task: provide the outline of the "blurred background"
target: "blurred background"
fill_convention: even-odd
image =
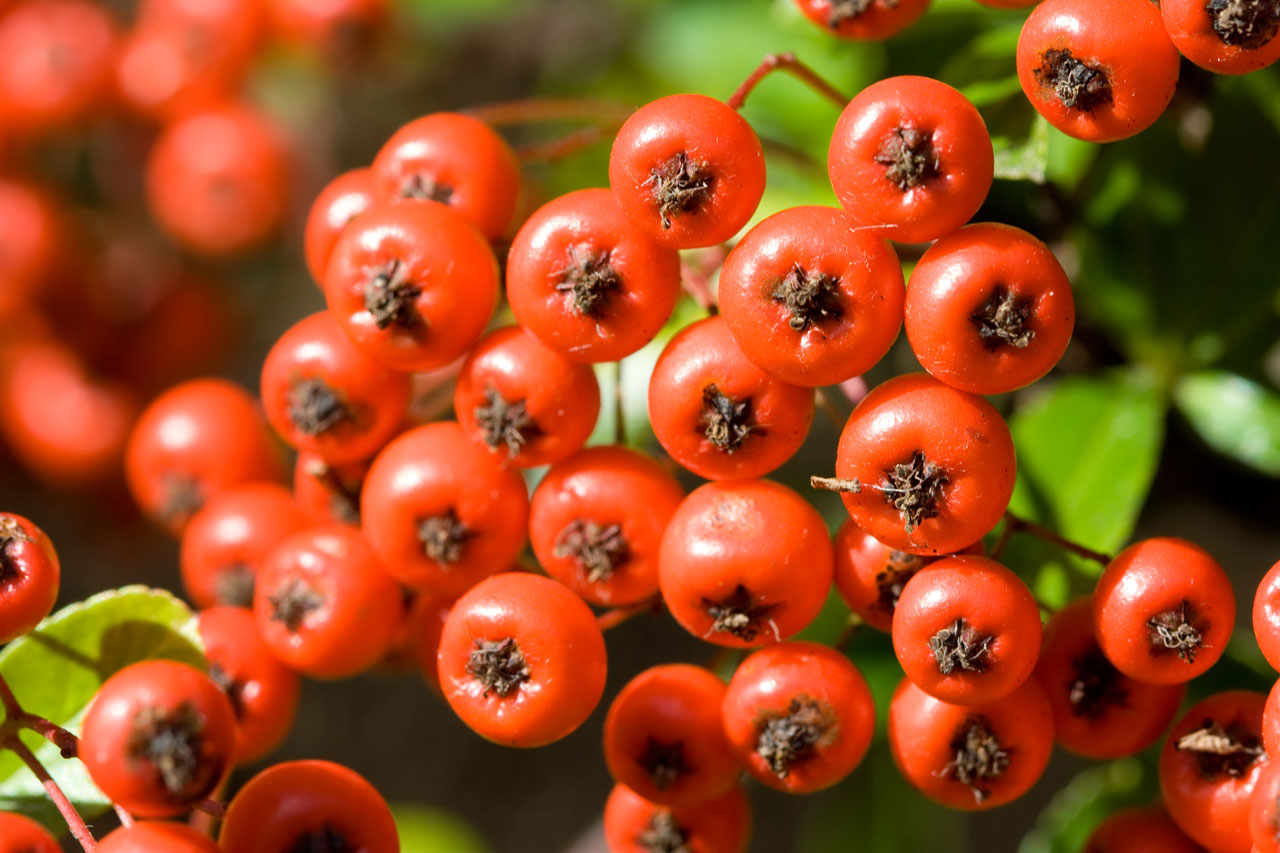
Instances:
[[[267,0],[260,21],[234,17],[179,37],[147,1],[13,0],[0,6],[0,507],[32,517],[55,539],[65,567],[61,604],[131,582],[179,590],[176,542],[138,518],[120,479],[120,448],[138,408],[169,384],[194,375],[225,375],[255,389],[262,358],[277,335],[324,304],[302,261],[301,230],[311,199],[337,173],[366,164],[394,129],[418,115],[534,96],[602,99],[606,116],[682,90],[727,98],[767,53],[791,50],[848,94],[889,74],[933,75],[962,89],[983,111],[997,148],[997,185],[978,218],[1020,225],[1050,243],[1074,281],[1079,315],[1074,343],[1056,372],[1030,389],[994,401],[1011,419],[1022,469],[1014,507],[1093,548],[1113,552],[1138,536],[1179,534],[1202,544],[1226,566],[1237,586],[1240,629],[1225,660],[1192,687],[1190,700],[1226,686],[1269,689],[1272,678],[1247,631],[1253,588],[1280,551],[1280,89],[1276,68],[1240,78],[1215,78],[1184,63],[1180,89],[1166,117],[1138,138],[1104,148],[1067,139],[1036,118],[1017,85],[1012,56],[1024,12],[988,10],[969,0],[937,0],[921,22],[883,45],[840,42],[802,18],[790,0]],[[636,672],[662,661],[734,664],[656,613],[631,620],[609,634],[610,683],[598,713],[571,738],[537,751],[505,751],[470,734],[415,672],[389,667],[348,682],[306,684],[296,729],[272,759],[323,757],[355,767],[404,810],[406,851],[599,851],[598,818],[611,785],[598,744],[607,701]],[[1044,780],[1019,802],[986,815],[959,815],[926,802],[898,777],[881,737],[851,779],[821,794],[790,798],[752,784],[754,851],[941,850],[1075,851],[1094,824],[1118,804],[1149,801],[1155,791],[1152,755],[1101,765],[1057,753]],[[227,103],[252,112],[254,127],[284,141],[287,156],[261,165],[251,184],[269,189],[260,226],[233,247],[204,245],[184,217],[183,185],[147,188],[165,137],[194,110]],[[765,141],[770,181],[758,219],[794,204],[834,204],[824,160],[837,109],[782,74],[764,81],[743,112]],[[581,122],[504,128],[525,159],[524,214],[566,190],[607,184],[608,121],[599,142],[548,158],[546,143],[582,129]],[[1015,540],[1005,558],[1051,606],[1088,591],[1096,569],[1034,541]],[[862,628],[844,647],[870,678],[882,712],[900,674],[886,637]],[[807,447],[775,476],[793,486],[832,468],[837,425],[819,415]],[[627,362],[622,373],[629,441],[654,448],[644,423],[644,382],[662,339]],[[831,642],[842,634],[847,613],[836,598],[805,636]],[[917,368],[903,339],[867,383]],[[834,496],[814,496],[834,529],[845,516]],[[613,436],[612,413],[603,413],[599,437]],[[49,80],[82,81],[69,95]],[[902,248],[908,268],[921,247]]]

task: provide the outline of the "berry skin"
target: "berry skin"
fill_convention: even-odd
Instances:
[[[535,211],[516,234],[507,258],[506,294],[517,322],[534,336],[572,361],[602,362],[618,360],[640,349],[656,335],[671,313],[680,289],[680,261],[676,251],[661,246],[624,216],[612,192],[598,188],[575,191],[553,200]]]
[[[508,568],[520,554],[527,537],[529,498],[523,478],[465,435],[455,422],[438,422],[414,428],[388,444],[374,460],[367,475],[361,499],[362,532],[394,578],[404,585],[446,596],[458,596],[485,577]]]
[[[626,218],[664,246],[677,249],[712,246],[732,238],[754,214],[765,187],[765,164],[761,144],[748,122],[723,102],[696,93],[665,96],[640,108],[624,123],[614,140],[609,163],[610,186]]]
[[[805,628],[821,610],[830,589],[833,555],[823,519],[799,494],[784,486],[764,479],[708,483],[695,490],[681,503],[663,535],[659,560],[659,579],[662,596],[674,619],[693,635],[714,644],[742,648],[781,642]]]
[[[1263,741],[1268,755],[1280,755],[1280,681],[1277,681],[1269,692],[1265,703],[1263,715],[1262,732]]]
[[[904,76],[886,79],[866,87],[844,108],[833,133],[828,156],[829,175],[837,197],[857,226],[898,242],[928,242],[958,229],[978,211],[992,186],[995,158],[986,126],[976,108],[956,89],[928,77]]]
[[[784,210],[753,227],[730,252],[719,277],[718,306],[732,335],[746,357],[759,368],[789,383],[808,387],[836,384],[868,371],[887,353],[898,334],[903,308],[903,283],[901,267],[891,247],[879,238],[857,231],[851,216],[837,208],[806,206]]]
[[[218,257],[240,254],[259,246],[281,227],[286,214],[290,176],[286,148],[273,124],[264,116],[242,105],[229,105],[187,114],[167,126],[153,147],[146,165],[147,200],[153,217],[175,240],[199,254]]]
[[[253,610],[260,635],[273,654],[291,668],[316,678],[343,678],[362,672],[378,661],[388,649],[403,617],[401,591],[356,528],[337,525],[305,529],[282,540],[268,553],[258,574]]]
[[[744,853],[749,839],[751,818],[749,802],[739,785],[713,800],[685,807],[667,808],[646,800],[620,783],[612,789],[604,810],[604,834],[610,853],[652,853],[663,851],[689,851],[693,853]]]
[[[1038,605],[1023,581],[1005,566],[984,556],[962,555],[939,560],[921,569],[904,587],[893,617],[892,636],[895,653],[905,673],[920,689],[945,702],[962,705],[983,705],[997,700],[1015,691],[1033,673],[1040,650],[1042,633]]]
[[[796,0],[796,4],[805,16],[837,37],[850,40],[881,40],[891,37],[909,26],[923,15],[929,4],[929,0]]]
[[[1007,803],[1023,795],[1040,778],[1051,755],[1053,740],[1052,718],[1049,703],[1035,679],[1029,680],[1011,694],[987,705],[965,706],[947,704],[923,692],[908,679],[903,679],[892,697],[889,713],[888,738],[895,764],[907,781],[927,797],[950,808],[968,811],[987,810]]]
[[[1093,599],[1094,632],[1105,655],[1118,670],[1135,679],[1152,684],[1172,684],[1188,681],[1209,669],[1224,652],[1234,627],[1235,603],[1230,580],[1214,558],[1197,545],[1176,537],[1146,539],[1128,547],[1112,560],[1097,581]]]
[[[465,353],[480,337],[496,306],[499,283],[497,265],[488,243],[474,228],[440,204],[381,204],[366,211],[337,238],[325,272],[324,291],[329,311],[363,354],[393,370],[420,371],[446,366]]]
[[[61,207],[39,187],[21,181],[0,178],[0,220],[6,224],[4,251],[0,256],[0,279],[4,284],[0,289],[0,317],[26,309],[26,304],[49,284],[49,271],[56,268],[59,256],[66,239]]]
[[[400,853],[399,835],[390,809],[380,793],[359,774],[343,766],[326,761],[288,761],[267,768],[249,780],[230,802],[219,837],[219,848],[228,853],[290,853],[315,850],[352,851],[356,853]]]
[[[218,853],[219,849],[207,835],[188,825],[176,823],[144,823],[136,824],[129,828],[119,828],[103,838],[95,849],[100,853]]]
[[[180,560],[184,590],[199,609],[223,604],[247,608],[252,604],[254,581],[259,566],[267,553],[280,539],[307,526],[307,521],[295,503],[289,490],[277,483],[248,483],[227,488],[211,498],[192,518],[182,534]]]
[[[435,113],[417,119],[400,128],[386,143],[375,158],[372,167],[377,192],[383,199],[431,200],[445,205],[490,241],[505,233],[515,211],[520,185],[519,165],[512,149],[488,124],[469,116],[455,113]]]
[[[1047,373],[1063,357],[1074,327],[1074,302],[1069,281],[1050,249],[1028,233],[1006,225],[987,223],[967,226],[932,245],[913,270],[906,294],[905,330],[917,359],[931,375],[961,390],[979,394],[999,394],[1029,385]]]
[[[1264,698],[1262,694],[1244,690],[1233,690],[1212,695],[1193,706],[1174,727],[1160,755],[1158,775],[1163,800],[1174,822],[1193,840],[1213,850],[1249,850],[1251,845],[1249,826],[1250,797],[1267,761],[1261,738]]]
[[[289,733],[296,715],[301,683],[297,674],[279,661],[259,635],[252,610],[244,607],[213,607],[199,613],[198,628],[210,666],[210,676],[227,694],[236,716],[236,746],[233,760],[239,765],[259,759],[277,747]]]
[[[341,68],[346,64],[362,59],[364,54],[375,46],[389,20],[388,0],[336,0],[332,2],[316,3],[311,0],[267,0],[274,32],[280,39],[320,53],[323,58],[336,64]]]
[[[1165,28],[1178,51],[1196,65],[1219,74],[1244,74],[1264,68],[1280,60],[1280,7],[1271,0],[1163,0],[1160,6]]]
[[[1180,58],[1162,23],[1160,9],[1148,0],[1114,0],[1103,5],[1092,0],[1046,0],[1032,10],[1019,36],[1016,59],[1018,76],[1024,92],[1038,112],[1056,128],[1078,139],[1094,142],[1111,142],[1130,137],[1152,125],[1163,113],[1176,90]]]
[[[748,772],[763,784],[790,793],[810,793],[835,784],[852,772],[866,754],[876,727],[874,701],[865,679],[854,665],[840,653],[828,647],[809,642],[793,642],[762,649],[749,655],[734,673],[723,702],[722,711],[725,732]]]
[[[1249,821],[1250,836],[1256,853],[1276,853],[1280,848],[1280,840],[1277,836],[1277,828],[1280,824],[1280,761],[1269,760],[1264,766],[1256,781],[1250,798]]]
[[[409,375],[389,370],[363,353],[350,341],[331,314],[322,312],[304,318],[284,333],[267,354],[261,376],[261,393],[268,420],[285,442],[299,451],[313,452],[332,464],[354,463],[374,455],[401,427],[410,396]]]
[[[1203,849],[1184,835],[1172,821],[1163,807],[1131,808],[1116,813],[1107,818],[1093,831],[1085,845],[1083,853],[1203,853]]]
[[[1007,426],[996,409],[980,397],[959,391],[923,374],[908,374],[891,379],[872,390],[857,406],[843,428],[837,454],[836,475],[845,481],[858,481],[856,493],[851,482],[841,484],[842,499],[853,521],[891,549],[925,555],[954,553],[971,546],[996,525],[1007,508],[1016,476],[1015,449]]]
[[[606,656],[603,636],[589,607],[566,587],[549,578],[523,573],[504,573],[483,580],[455,602],[444,627],[438,651],[439,680],[446,700],[464,723],[486,739],[510,747],[536,747],[559,740],[577,729],[597,706],[603,693],[606,671]]]
[[[56,838],[34,820],[15,813],[0,812],[0,853],[61,853],[62,849]]]
[[[93,699],[83,722],[79,754],[94,783],[113,801],[138,816],[144,818],[177,816],[212,791],[229,768],[235,743],[235,716],[230,700],[208,676],[187,664],[164,660],[149,660],[127,666],[107,679]]]
[[[814,403],[812,390],[782,382],[752,364],[734,341],[725,321],[719,317],[710,317],[685,327],[671,339],[657,360],[648,387],[649,415],[656,438],[678,464],[707,479],[752,478],[769,473],[791,457],[803,445],[813,418]]]
[[[553,466],[540,482],[531,500],[529,530],[532,547],[540,567],[594,605],[627,606],[654,596],[658,591],[658,563],[662,534],[685,495],[680,483],[650,456],[622,447],[593,447]]]
[[[360,526],[359,506],[362,487],[369,465],[367,461],[332,466],[315,453],[301,452],[296,459],[293,483],[294,499],[300,511],[313,524],[326,524],[339,523]]]
[[[414,599],[407,620],[407,628],[411,633],[406,636],[400,648],[405,657],[411,657],[427,683],[437,694],[441,694],[438,665],[438,652],[443,629],[453,604],[453,599],[425,594],[418,594]],[[392,653],[396,653],[397,649],[393,648]]]
[[[1273,669],[1280,670],[1280,562],[1276,562],[1259,582],[1255,595],[1252,612],[1252,626],[1255,637],[1264,656]]]
[[[130,493],[143,514],[177,535],[207,500],[225,488],[245,482],[278,480],[282,475],[281,462],[256,400],[242,386],[220,379],[194,379],[171,388],[151,402],[138,419],[129,438],[125,456],[125,471]]]
[[[360,168],[343,173],[332,180],[318,195],[310,208],[304,231],[304,255],[308,270],[314,282],[323,290],[328,263],[336,243],[351,221],[375,204],[374,178],[370,168]]]
[[[1105,760],[1137,754],[1155,742],[1175,716],[1185,693],[1184,685],[1153,685],[1134,680],[1116,670],[1106,658],[1094,637],[1091,599],[1083,598],[1072,602],[1053,615],[1045,629],[1043,646],[1035,675],[1044,689],[1053,710],[1056,739],[1061,746],[1075,754],[1094,759]]]
[[[508,326],[490,332],[479,341],[464,362],[455,385],[454,410],[462,429],[496,456],[514,466],[528,468],[562,461],[580,450],[595,427],[600,405],[599,387],[591,365],[570,362],[518,326]]]
[[[34,629],[52,610],[60,588],[60,563],[50,538],[30,520],[12,513],[0,513],[0,646]]]
[[[727,687],[715,674],[704,668],[686,664],[670,664],[652,667],[636,676],[620,691],[609,708],[604,727],[604,754],[612,778],[650,802],[676,807],[704,804],[735,787],[741,767],[722,726],[720,709]]]

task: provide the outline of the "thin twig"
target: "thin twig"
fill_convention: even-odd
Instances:
[[[3,745],[18,755],[42,784],[51,800],[66,822],[71,833],[87,853],[96,849],[96,841],[78,812],[57,783],[27,746],[15,735],[9,737]]]
[[[584,127],[556,138],[539,142],[532,142],[519,146],[516,150],[518,158],[524,163],[534,162],[551,163],[560,160],[612,136],[621,125],[617,124]]]
[[[831,101],[842,110],[850,99],[822,77],[808,65],[797,59],[793,52],[767,54],[759,65],[725,102],[731,109],[740,110],[749,95],[762,80],[774,71],[785,71],[798,78],[820,95]]]
[[[43,737],[58,748],[62,757],[67,760],[78,756],[79,740],[74,734],[58,725],[42,717],[22,711],[14,718],[20,727],[30,729]]]
[[[1106,554],[1093,550],[1066,538],[1044,526],[1006,511],[1005,516],[1011,529],[1015,532],[1026,532],[1072,553],[1105,566],[1111,562],[1111,557]]]
[[[23,713],[21,706],[16,698],[7,682],[2,674],[0,674],[0,702],[3,706],[6,720],[17,720]]]
[[[623,390],[623,369],[621,361],[616,361],[613,365],[615,430],[614,441],[619,446],[626,446],[627,436],[625,413],[625,402]]]

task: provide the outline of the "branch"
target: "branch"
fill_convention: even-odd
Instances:
[[[793,52],[767,54],[759,65],[727,100],[726,105],[735,110],[740,110],[749,95],[762,80],[774,71],[784,71],[798,78],[820,95],[833,102],[838,108],[843,109],[851,99],[842,93],[810,67],[798,59]]]
[[[32,752],[17,736],[13,735],[5,740],[4,746],[18,755],[42,784],[51,800],[66,822],[71,833],[87,853],[96,849],[96,842],[83,819],[56,782]]]
[[[1111,556],[1094,550],[1066,538],[1044,526],[1006,511],[1005,516],[1010,529],[1014,532],[1026,532],[1076,555],[1098,563],[1104,566],[1111,562]]]

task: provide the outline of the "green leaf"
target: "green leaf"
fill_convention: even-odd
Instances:
[[[1025,139],[1015,141],[1003,136],[993,136],[992,141],[995,153],[995,177],[1008,180],[1024,180],[1040,183],[1045,183],[1049,159],[1049,124],[1043,117],[1037,115],[1032,122],[1029,134]]]
[[[1032,830],[1025,836],[1018,849],[1019,853],[1077,853],[1099,822],[1119,808],[1148,801],[1156,794],[1155,770],[1138,759],[1130,758],[1087,769],[1075,776],[1053,799],[1041,814]]]
[[[0,652],[0,671],[24,709],[78,733],[84,710],[102,683],[119,669],[139,661],[157,658],[178,660],[203,669],[206,665],[193,613],[181,600],[166,592],[137,585],[103,593],[61,609],[42,622],[35,631],[11,643]],[[35,777],[12,751],[0,752],[0,810],[25,814],[56,830],[65,826]],[[55,747],[28,731],[22,736],[86,820],[110,808],[110,801],[93,785],[79,760],[63,760]]]
[[[471,826],[455,814],[443,810],[406,804],[394,804],[391,809],[400,835],[401,853],[487,853],[491,848]]]
[[[1175,388],[1175,400],[1180,410],[1203,439],[1217,451],[1270,476],[1280,476],[1280,395],[1273,390],[1234,374],[1218,371],[1205,371],[1184,376]]]

